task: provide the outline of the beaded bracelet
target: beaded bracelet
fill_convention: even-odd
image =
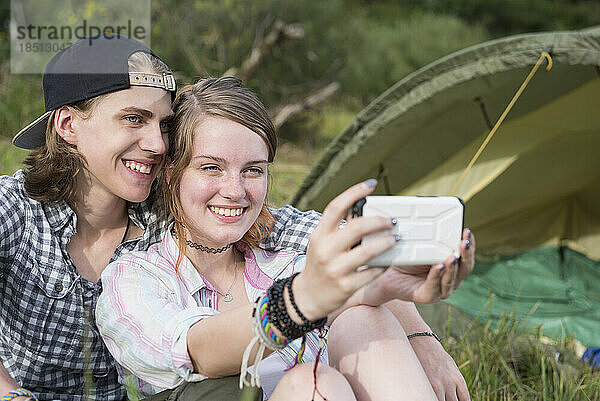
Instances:
[[[423,336],[427,336],[435,338],[437,341],[441,343],[442,342],[440,338],[435,333],[431,332],[417,332],[407,335],[408,340],[409,339],[415,337]]]
[[[274,283],[267,292],[269,298],[268,307],[268,316],[270,321],[277,327],[284,337],[290,340],[293,340],[302,336],[306,332],[303,327],[292,320],[287,311],[283,294],[284,287],[288,278],[274,281]]]
[[[327,321],[327,317],[324,317],[315,321],[309,321],[301,312],[297,306],[294,299],[292,288],[292,284],[294,279],[299,273],[294,273],[286,282],[286,287],[288,291],[289,300],[297,314],[303,322],[303,328],[306,332],[311,331],[315,329],[319,329],[324,327]]]
[[[2,401],[10,401],[17,397],[22,396],[26,396],[31,398],[29,399],[37,400],[37,399],[32,392],[21,387],[15,390],[10,391],[3,396],[1,400]]]
[[[275,281],[267,292],[269,299],[267,313],[269,320],[277,327],[284,337],[290,340],[294,340],[315,329],[322,328],[326,323],[327,319],[325,317],[314,322],[310,322],[300,311],[295,303],[291,284],[297,273],[289,277]],[[303,321],[304,325],[300,325],[290,318],[285,303],[284,290],[287,286],[290,301],[296,312]]]

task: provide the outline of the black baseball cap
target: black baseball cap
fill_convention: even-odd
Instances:
[[[118,34],[105,33],[97,36],[83,38],[57,53],[47,64],[43,77],[43,88],[45,104],[45,113],[16,134],[13,140],[13,144],[24,149],[33,149],[45,144],[45,135],[49,117],[52,111],[62,106],[93,98],[100,95],[136,86],[145,86],[158,87],[171,92],[173,100],[176,90],[176,85],[174,77],[171,73],[161,74],[142,72],[130,72],[128,66],[128,59],[133,53],[144,52],[153,55],[158,58],[147,46],[137,40]]]

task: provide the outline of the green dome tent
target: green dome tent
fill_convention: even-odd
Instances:
[[[477,235],[477,262],[474,272],[447,301],[473,317],[481,312],[493,319],[513,310],[531,325],[543,324],[544,333],[557,337],[571,333],[586,346],[600,346],[600,178],[600,26],[580,31],[525,34],[492,41],[451,54],[407,76],[375,100],[332,142],[293,198],[292,203],[302,209],[322,209],[330,199],[352,184],[371,177],[380,179],[376,195],[448,195],[471,159],[508,103],[543,51],[550,51],[553,63],[552,70],[539,69],[482,154],[454,193],[466,202],[466,223]]]

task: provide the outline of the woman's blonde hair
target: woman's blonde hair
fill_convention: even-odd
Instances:
[[[164,173],[161,179],[161,196],[164,213],[173,215],[175,232],[179,240],[179,251],[178,266],[185,252],[186,237],[184,228],[186,224],[180,200],[180,184],[184,170],[191,163],[194,132],[205,117],[219,117],[234,121],[250,129],[262,138],[267,146],[269,163],[273,161],[277,146],[276,130],[266,111],[265,106],[251,90],[242,87],[240,79],[232,77],[202,79],[195,84],[184,87],[178,95],[173,105],[174,116],[169,137],[169,180]],[[265,201],[256,221],[242,239],[254,248],[271,233],[275,221]]]
[[[85,165],[85,159],[74,146],[66,142],[54,129],[55,110],[50,116],[46,130],[46,144],[32,151],[24,160],[25,168],[25,188],[29,197],[38,201],[54,203],[65,201],[72,206],[77,191],[76,178]],[[169,68],[162,61],[152,54],[141,52],[136,52],[131,55],[128,61],[128,67],[130,71],[141,72],[148,72],[161,74],[170,72]],[[82,118],[88,119],[96,108],[109,94],[104,94],[96,97],[78,102],[70,105]]]

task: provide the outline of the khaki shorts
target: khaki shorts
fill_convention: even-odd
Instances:
[[[239,376],[230,376],[225,378],[213,379],[206,379],[199,382],[187,382],[174,389],[166,390],[145,399],[147,401],[262,401],[263,397],[262,389],[254,387],[245,387],[243,391],[239,389]]]

